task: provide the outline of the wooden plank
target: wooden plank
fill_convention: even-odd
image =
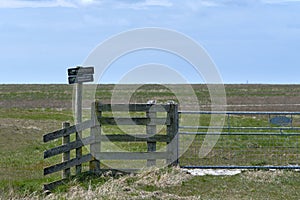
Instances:
[[[146,131],[148,136],[152,136],[156,134],[157,130],[156,129],[156,125],[147,125],[146,127]],[[148,141],[147,142],[147,152],[156,152],[156,142]],[[157,118],[157,114],[156,112],[148,111],[146,113],[147,118],[152,119],[150,120]],[[150,159],[148,159],[147,162],[147,167],[155,166],[156,164],[156,160]]]
[[[168,125],[170,124],[170,120],[167,118],[158,118],[152,119],[144,117],[125,118],[119,117],[113,118],[115,117],[101,117],[103,118],[98,118],[98,119],[102,126],[103,125]]]
[[[100,160],[139,160],[156,159],[167,159],[168,155],[169,156],[167,152],[102,152],[96,154],[96,158]]]
[[[91,161],[93,158],[91,154],[86,154],[88,155],[85,155],[80,158],[76,158],[72,159],[69,161],[61,163],[48,167],[44,168],[44,175],[46,175],[60,171],[68,168],[73,167],[80,164]]]
[[[100,125],[98,126],[92,127],[90,131],[91,138],[92,138],[95,140],[93,141],[100,140],[97,142],[93,142],[90,146],[90,152],[93,156],[93,160],[91,162],[90,160],[89,167],[90,171],[94,173],[98,173],[100,170],[100,161],[95,158],[95,155],[96,153],[101,151],[101,140],[98,139],[100,139],[101,133],[101,127]],[[96,111],[96,103],[92,103],[91,108],[91,120],[93,120],[96,125],[97,120]],[[98,115],[101,116],[102,114],[102,112],[98,112]]]
[[[88,120],[86,121],[76,125],[71,126],[67,128],[52,132],[44,135],[43,137],[43,141],[46,142],[62,137],[69,135],[78,131],[82,131],[86,129],[90,128],[94,126],[94,124],[92,120]]]
[[[62,156],[62,162],[65,162],[70,160],[70,151],[65,151]],[[66,178],[70,177],[71,173],[70,168],[68,168],[62,171],[62,178]],[[62,137],[62,144],[65,145],[70,143],[70,135],[69,135]],[[62,129],[63,128],[64,130],[64,128],[68,128],[70,125],[70,123],[66,122],[65,123],[64,121]]]
[[[55,181],[48,184],[44,184],[44,191],[50,191],[57,187],[58,186],[64,184],[67,180],[68,179],[63,179],[61,180]]]
[[[102,104],[98,102],[98,106],[97,107],[98,111],[109,112],[113,110],[114,111],[121,111],[140,112],[145,112],[150,110],[154,112],[168,112],[170,107],[169,105],[158,104],[152,105],[154,104]]]
[[[44,151],[44,159],[49,158],[56,155],[87,145],[89,145],[101,142],[108,142],[106,141],[115,142],[170,142],[170,140],[169,136],[165,135],[158,135],[148,136],[144,134],[126,135],[128,134],[115,134],[111,135],[102,135],[96,138],[97,137],[90,137],[84,138],[80,141],[75,141],[59,146],[53,148],[49,150]]]
[[[107,141],[114,142],[170,142],[170,140],[169,136],[165,135],[158,135],[149,136],[145,134],[135,134],[131,135],[127,134],[111,134],[109,135],[101,135],[97,137],[92,137],[92,136],[82,139],[82,143],[86,145],[88,145],[101,142],[109,142]]]
[[[91,140],[89,139],[91,138],[86,138],[80,141],[76,141],[72,142],[59,146],[53,148],[49,150],[44,151],[44,159],[57,155],[62,153],[67,152],[80,147],[83,147],[85,143],[83,142]]]
[[[168,152],[170,157],[167,159],[167,163],[170,165],[178,165],[179,148],[178,145],[179,145],[178,140],[178,130],[179,124],[178,126],[179,121],[178,114],[178,105],[176,104],[170,104],[170,110],[168,113],[168,115],[170,119],[171,124],[167,126],[167,135],[170,137],[171,141],[167,146],[167,152]]]
[[[107,141],[114,142],[170,142],[170,137],[166,135],[158,135],[149,136],[145,134],[135,134],[131,135],[127,134],[111,134],[109,135],[101,135],[98,137],[89,137],[85,138],[82,140],[83,144],[88,145],[101,142],[109,142]]]
[[[76,91],[75,98],[75,123],[77,124],[81,124],[82,122],[82,102],[83,84],[81,83],[79,83],[74,86],[76,86],[75,93]],[[76,148],[76,158],[79,159],[82,157],[82,147],[78,147],[80,148]],[[76,141],[81,141],[82,135],[82,131],[77,130],[76,135]],[[82,169],[81,163],[78,163],[80,164],[76,165],[76,175],[78,175],[81,173]]]
[[[101,135],[101,139],[99,139],[103,142],[107,141],[116,142],[170,142],[170,138],[166,135],[158,135],[148,136],[145,134],[138,134],[134,135],[120,134],[116,135],[116,134],[114,135]]]

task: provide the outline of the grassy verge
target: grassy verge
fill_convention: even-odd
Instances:
[[[0,85],[0,199],[20,199],[24,198],[33,199],[81,199],[85,198],[108,199],[142,199],[271,199],[298,199],[300,195],[300,172],[288,171],[247,171],[235,176],[219,176],[191,177],[176,169],[156,169],[136,175],[129,175],[116,177],[106,176],[95,177],[91,176],[76,177],[68,183],[60,187],[50,196],[43,196],[42,185],[59,179],[59,173],[44,177],[43,168],[60,161],[62,157],[58,156],[46,160],[42,159],[45,150],[60,144],[60,140],[45,144],[41,141],[44,134],[61,128],[61,123],[65,121],[73,121],[70,107],[72,87],[61,85],[52,85],[48,86],[38,85],[21,86],[17,85]],[[234,137],[221,137],[215,149],[210,153],[206,159],[198,160],[198,151],[203,141],[203,137],[197,137],[181,161],[198,164],[239,163],[243,161],[250,165],[264,165],[276,161],[289,161],[283,164],[290,164],[288,152],[297,157],[290,157],[291,160],[299,160],[299,138],[289,138],[281,137],[275,140],[268,136],[254,142],[250,136]],[[272,98],[277,99],[282,96],[289,96],[287,103],[294,103],[294,97],[300,96],[299,86],[240,86],[226,85],[229,102],[239,103],[250,98],[272,103]],[[150,98],[155,97],[162,102],[174,97],[170,91],[163,87],[144,86],[135,93],[131,100],[144,102]],[[241,126],[251,125],[255,126],[266,125],[266,120],[242,117],[231,120],[232,125]],[[206,86],[197,85],[193,86],[200,102],[209,103],[209,94]],[[99,87],[97,94],[100,100],[106,101],[110,98],[113,85]],[[146,144],[136,144],[120,143],[120,148],[132,151],[146,151]],[[118,128],[105,127],[106,132],[121,132]],[[203,125],[207,125],[208,117],[204,115],[200,120]],[[266,145],[275,149],[271,152],[265,151]],[[280,146],[293,147],[279,149]],[[158,148],[163,148],[163,144],[159,144]],[[270,144],[270,139],[277,142]],[[249,157],[251,152],[254,157]]]
[[[51,199],[150,199],[184,199],[188,200],[193,199],[292,199],[298,199],[300,192],[300,185],[299,183],[300,173],[292,171],[245,171],[240,174],[233,176],[192,176],[184,172],[177,168],[172,168],[156,169],[154,168],[135,175],[127,175],[111,176],[108,174],[100,176],[88,176],[88,175],[77,177],[72,180],[65,185],[58,187],[51,195],[45,196],[45,194],[39,193],[24,194],[14,193],[9,194],[5,193],[0,194],[0,198],[18,198],[27,197],[27,199],[40,199],[44,198]]]
[[[18,194],[30,194],[34,192],[42,192],[43,183],[50,182],[58,178],[57,174],[46,177],[43,176],[43,170],[44,166],[57,162],[59,158],[50,159],[45,161],[43,158],[43,152],[48,149],[60,143],[58,140],[54,143],[44,144],[42,140],[43,134],[61,128],[61,123],[62,121],[71,119],[71,112],[66,110],[46,109],[31,109],[9,108],[0,108],[0,157],[0,193],[8,195],[11,192]]]

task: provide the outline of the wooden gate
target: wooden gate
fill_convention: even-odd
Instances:
[[[156,160],[165,160],[166,165],[178,165],[178,104],[102,104],[96,101],[91,108],[91,119],[80,124],[72,126],[64,122],[63,129],[47,134],[43,136],[44,142],[47,142],[62,138],[62,144],[44,152],[44,158],[46,159],[62,153],[62,162],[48,167],[44,168],[44,175],[51,174],[57,172],[62,171],[62,180],[57,181],[44,185],[44,190],[50,190],[71,177],[71,168],[76,166],[75,174],[78,175],[83,171],[82,164],[89,163],[88,171],[95,173],[100,173],[105,166],[101,163],[106,160],[146,160],[146,166],[156,166]],[[147,148],[145,151],[135,152],[130,151],[122,152],[114,152],[105,150],[101,147],[107,142],[117,143],[120,142],[126,142],[135,144],[140,143],[146,144]],[[102,132],[105,126],[133,126],[146,126],[146,132],[138,134],[124,133],[117,133],[113,132],[107,133]],[[166,143],[165,151],[157,151],[157,143]],[[90,135],[86,137],[82,137],[82,131],[90,129]],[[157,125],[165,126],[164,131],[157,132]],[[82,150],[84,146],[88,148],[90,152],[83,154]],[[70,140],[72,134],[77,134],[74,141]],[[73,159],[71,151],[77,149]],[[117,117],[112,115],[113,111],[119,113]],[[122,117],[122,113],[126,113],[131,116]]]

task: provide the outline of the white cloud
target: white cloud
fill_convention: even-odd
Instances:
[[[173,1],[169,0],[0,0],[0,8],[29,8],[52,7],[69,7],[74,8],[90,6],[103,6],[112,8],[133,9],[139,10],[148,9],[154,7],[181,7],[183,6],[195,11],[202,8],[209,7],[237,5],[248,5],[260,3],[265,4],[283,4],[287,3],[300,2],[300,0],[246,0],[242,1],[238,0],[188,0],[184,1],[174,0]]]
[[[1,0],[0,3],[0,8],[33,8],[52,7],[76,7],[76,4],[72,3],[71,1],[57,0],[42,0],[38,1],[28,0]]]
[[[215,7],[220,5],[217,1],[207,0],[200,0],[202,1],[196,0],[189,0],[185,2],[186,7],[193,11],[197,11],[202,8],[207,7]]]
[[[142,3],[140,4],[147,6],[160,6],[169,7],[173,5],[170,1],[166,0],[147,0]]]
[[[89,6],[94,5],[92,6],[97,5],[102,5],[104,1],[98,0],[78,0],[76,1],[75,1],[77,5],[82,6]]]
[[[174,4],[169,0],[138,0],[134,1],[118,0],[0,0],[0,8],[28,8],[51,7],[72,7],[77,8],[75,7],[90,6],[106,6],[114,8],[118,8],[139,9],[145,9],[147,8],[156,6],[161,7],[170,7]]]
[[[86,4],[91,4],[95,2],[95,0],[80,0],[81,3]]]
[[[288,3],[299,2],[300,4],[300,0],[262,0],[263,3],[270,4],[281,4]]]
[[[225,6],[232,6],[234,5],[239,6],[263,4],[277,4],[299,2],[300,4],[300,0],[186,0],[188,1],[184,1],[191,7],[192,5],[195,9],[197,8],[206,7]]]
[[[119,8],[126,8],[139,10],[142,9],[147,9],[151,7],[172,7],[173,5],[173,3],[171,1],[167,0],[145,0],[141,1],[137,1],[133,3],[134,2],[126,1],[115,1],[115,6]]]

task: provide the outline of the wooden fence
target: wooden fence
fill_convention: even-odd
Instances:
[[[61,154],[62,154],[62,162],[48,167],[44,168],[44,175],[51,174],[57,172],[62,171],[62,179],[48,184],[43,185],[45,190],[51,190],[55,187],[71,177],[71,168],[75,166],[75,175],[82,173],[82,164],[89,162],[89,172],[97,173],[101,173],[101,161],[106,160],[147,160],[147,166],[152,166],[156,165],[156,160],[161,159],[165,159],[167,165],[174,165],[178,164],[178,104],[166,104],[162,105],[154,104],[102,104],[96,101],[91,108],[91,119],[82,123],[72,126],[68,123],[63,123],[62,129],[42,136],[45,143],[62,137],[62,144],[44,152],[44,159]],[[108,142],[147,142],[147,152],[103,152],[101,148],[101,143]],[[116,134],[112,133],[106,134],[102,134],[102,126],[109,125],[132,125],[133,121],[135,125],[146,126],[146,134],[138,134],[134,135],[128,134]],[[141,117],[114,117],[103,114],[111,111],[118,112],[145,112],[145,116]],[[157,142],[161,142],[166,143],[166,152],[156,152]],[[166,134],[157,134],[156,125],[162,125],[166,126]],[[86,137],[79,137],[85,129],[90,129],[90,136]],[[83,155],[82,147],[89,147],[90,153]],[[166,117],[157,117],[159,112],[166,112]],[[71,150],[76,150],[75,158],[71,158]],[[75,141],[70,140],[72,134],[76,135]]]

